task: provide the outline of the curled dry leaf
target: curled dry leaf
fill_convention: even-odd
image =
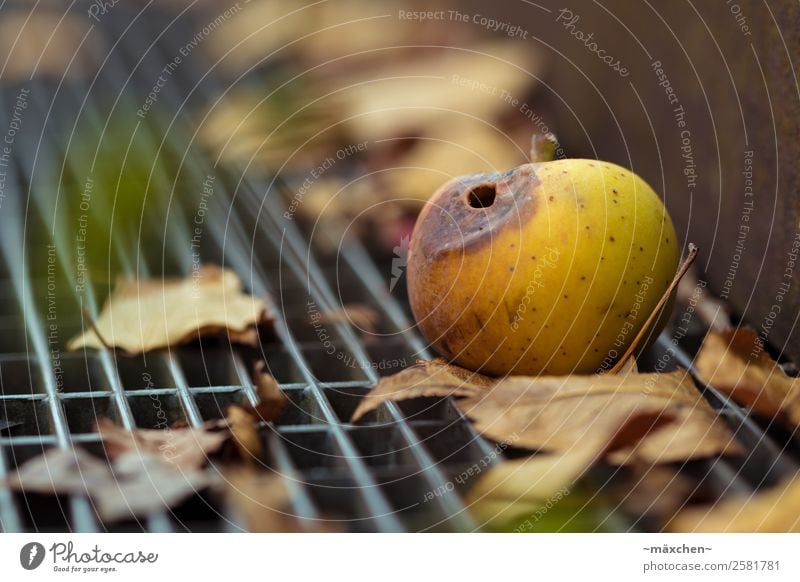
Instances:
[[[92,329],[70,341],[67,348],[74,350],[84,347],[114,347],[135,354],[185,343],[201,336],[227,334],[232,341],[252,343],[257,337],[252,333],[254,326],[267,322],[267,301],[243,294],[240,280],[233,271],[207,265],[201,268],[196,277],[184,279],[152,279],[146,280],[120,279]]]
[[[258,419],[252,414],[252,410],[239,405],[230,405],[227,410],[226,420],[234,443],[239,451],[241,457],[248,463],[253,462],[260,458],[263,451],[261,436],[258,429]]]
[[[385,401],[398,401],[415,398],[456,396],[459,409],[474,422],[476,429],[496,442],[514,441],[517,447],[561,453],[579,449],[606,450],[608,460],[617,463],[630,463],[637,460],[653,463],[680,461],[739,451],[730,433],[694,387],[689,376],[683,370],[665,374],[638,374],[629,367],[624,374],[556,377],[511,377],[495,380],[439,360],[423,361],[397,374],[382,378],[356,409],[351,421],[356,422]]]
[[[258,419],[266,421],[273,421],[280,417],[288,405],[288,400],[275,378],[264,370],[266,367],[264,362],[258,362],[255,368],[255,387],[258,400],[255,406],[242,405],[245,410]]]
[[[32,11],[16,10],[5,15],[0,21],[0,53],[5,64],[3,71],[3,79],[10,84],[16,81],[22,82],[31,79],[35,75],[45,75],[57,78],[87,74],[100,62],[98,58],[106,49],[99,44],[97,36],[88,36],[92,26],[84,18],[80,18],[78,14],[65,14],[60,7],[54,10],[37,9]]]
[[[224,478],[224,496],[232,513],[249,532],[281,532],[285,533],[304,532],[329,532],[338,531],[334,521],[319,519],[302,518],[296,515],[291,505],[292,489],[296,484],[279,474],[255,470],[249,467],[238,467],[225,472]]]
[[[5,484],[14,489],[29,493],[36,493],[48,495],[88,495],[94,502],[101,518],[107,523],[135,517],[142,517],[174,506],[197,492],[214,484],[217,476],[208,470],[181,470],[180,466],[167,464],[161,456],[146,452],[131,451],[118,456],[111,465],[81,449],[51,449],[45,454],[30,460],[5,480]]]
[[[489,378],[446,363],[442,358],[430,361],[422,361],[394,375],[382,378],[360,403],[352,415],[351,422],[358,422],[365,414],[378,408],[383,402],[404,400],[423,397],[465,396],[477,392],[484,392],[493,384]]]
[[[786,532],[800,533],[800,476],[796,475],[773,488],[747,496],[732,497],[710,506],[686,509],[678,514],[668,525],[669,530],[675,532],[736,532],[740,533],[769,532],[781,533]]]
[[[640,374],[555,377],[511,377],[497,381],[489,392],[473,392],[458,401],[457,405],[475,424],[477,430],[497,442],[516,437],[515,446],[562,453],[581,447],[595,448],[594,440],[606,445],[609,433],[614,435],[609,461],[626,464],[638,460],[653,463],[680,461],[739,451],[732,436],[698,392],[685,372],[679,371],[667,374]]]
[[[160,456],[165,462],[173,464],[185,470],[198,469],[204,466],[208,460],[208,456],[218,450],[230,435],[227,431],[211,430],[211,427],[196,428],[138,429],[130,432],[107,418],[100,418],[97,423],[97,430],[103,441],[106,452],[112,460],[131,452],[135,452]]]
[[[299,532],[304,530],[297,519],[292,513],[289,494],[286,483],[278,474],[259,472],[247,467],[231,469],[225,473],[225,498],[233,514],[249,532]]]
[[[417,133],[447,118],[450,124],[462,123],[471,118],[493,120],[513,110],[505,100],[489,91],[481,91],[480,87],[502,87],[508,94],[523,98],[532,90],[543,63],[538,53],[526,46],[505,42],[484,42],[475,44],[474,50],[418,51],[419,59],[409,58],[381,67],[379,75],[375,70],[360,70],[352,75],[339,75],[329,79],[330,90],[341,89],[345,97],[346,115],[351,132],[360,140],[378,140]]]
[[[738,403],[751,408],[757,412],[772,417],[778,414],[783,414],[796,426],[800,426],[800,379],[787,376],[777,363],[765,352],[756,332],[749,329],[736,329],[720,332],[711,330],[706,337],[696,360],[696,368],[703,381],[729,396]]]
[[[266,372],[264,362],[259,362],[255,369],[255,387],[258,399],[255,405],[249,403],[235,404],[228,407],[226,417],[226,421],[234,442],[242,458],[248,462],[252,462],[260,458],[263,450],[259,426],[260,421],[274,421],[281,415],[288,405],[288,400],[275,378]]]

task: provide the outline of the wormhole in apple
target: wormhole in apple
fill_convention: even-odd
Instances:
[[[496,196],[496,189],[494,184],[481,184],[468,192],[467,197],[467,201],[471,207],[479,209],[491,207],[494,204]]]

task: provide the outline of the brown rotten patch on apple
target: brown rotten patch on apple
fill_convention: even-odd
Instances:
[[[459,177],[446,183],[423,209],[418,219],[414,234],[418,239],[419,251],[428,259],[447,253],[490,244],[501,229],[523,226],[538,207],[537,197],[532,195],[539,183],[534,164],[528,164],[502,173],[484,173]]]

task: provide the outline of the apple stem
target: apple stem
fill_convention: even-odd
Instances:
[[[623,369],[628,359],[631,358],[636,349],[659,315],[661,311],[671,295],[693,263],[698,253],[698,247],[692,243],[688,244],[688,253],[682,264],[681,264],[672,281],[632,342],[622,356],[609,371],[610,374],[615,374]]]
[[[559,146],[556,136],[551,132],[544,134],[536,132],[532,135],[531,141],[530,158],[531,163],[536,163],[553,161]]]

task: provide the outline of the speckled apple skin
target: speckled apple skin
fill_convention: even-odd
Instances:
[[[675,275],[679,258],[678,242],[671,219],[655,191],[637,175],[615,164],[585,159],[570,159],[523,165],[506,172],[459,177],[442,186],[426,204],[415,225],[409,251],[408,286],[412,312],[421,331],[438,352],[459,365],[493,375],[593,373],[609,369],[634,338]],[[470,202],[470,191],[495,191],[492,205],[474,207]]]

